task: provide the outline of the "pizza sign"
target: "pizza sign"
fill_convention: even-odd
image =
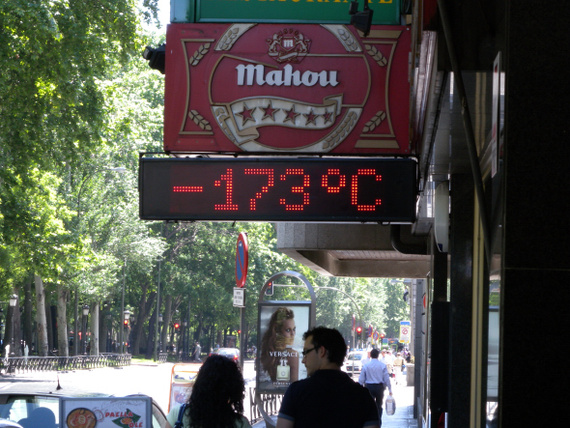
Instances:
[[[216,24],[171,24],[167,30],[164,147],[169,153],[194,153],[198,152],[235,153],[239,152],[291,154],[412,154],[409,135],[409,102],[408,55],[410,48],[410,33],[408,27],[373,27],[369,37],[363,40],[353,28],[342,25]]]

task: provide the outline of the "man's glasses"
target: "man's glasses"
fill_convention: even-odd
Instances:
[[[308,350],[304,350],[301,352],[303,357],[304,357],[309,353],[314,350],[318,348],[316,347],[314,347]]]

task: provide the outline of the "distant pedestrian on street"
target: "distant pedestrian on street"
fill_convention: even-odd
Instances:
[[[392,377],[393,371],[393,364],[392,366],[393,361],[391,357],[391,355],[388,350],[382,349],[380,359],[380,361],[384,363],[385,364],[389,374],[391,378]]]
[[[199,342],[196,342],[193,355],[193,360],[197,362],[201,362],[201,347]]]
[[[321,327],[316,327],[304,333],[303,359],[307,372],[307,378],[293,383],[289,386],[283,398],[277,421],[276,428],[329,428],[333,427],[346,428],[379,427],[378,413],[371,396],[367,390],[352,380],[349,375],[341,370],[347,350],[347,346],[342,336],[338,330]]]
[[[395,376],[394,376],[396,384],[398,384],[401,382],[402,374],[405,365],[405,361],[400,352],[397,352],[396,357],[394,360],[393,365],[393,369]]]
[[[392,395],[392,391],[390,379],[386,364],[378,360],[379,352],[377,349],[373,349],[370,354],[371,360],[362,370],[359,379],[359,383],[364,386],[369,390],[371,395],[375,400],[379,419],[379,426],[381,426],[381,421],[383,410],[383,397],[385,389],[389,388],[389,394]]]
[[[244,380],[238,365],[228,358],[220,355],[210,355],[199,370],[188,401],[185,405],[182,416],[183,428],[208,428],[212,427],[229,428],[251,428],[249,422],[243,415],[243,402],[245,387]],[[167,417],[166,428],[174,427],[179,417],[181,406],[172,408]]]

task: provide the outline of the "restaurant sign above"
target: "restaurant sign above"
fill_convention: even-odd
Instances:
[[[349,11],[351,3],[349,0],[268,0],[171,0],[171,17],[173,22],[261,22],[265,23],[274,22],[317,23],[343,23],[349,21]],[[373,12],[372,24],[397,25],[401,22],[403,10],[402,0],[374,0],[366,3]]]
[[[353,27],[341,25],[241,24],[170,24],[167,29],[164,149],[170,153],[232,153],[325,154],[380,155],[413,154],[409,136],[409,74],[410,30],[403,26],[373,26],[369,36],[363,39]]]

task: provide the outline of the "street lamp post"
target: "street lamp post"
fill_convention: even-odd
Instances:
[[[0,348],[3,348],[4,346],[5,333],[4,328],[5,327],[4,320],[4,315],[3,308],[0,308]]]
[[[159,327],[158,344],[158,353],[159,355],[162,351],[162,334],[161,334],[163,319],[163,315],[161,314],[160,313],[158,319],[159,323]],[[157,358],[158,360],[158,355]]]
[[[127,333],[125,338],[126,339],[122,341],[121,346],[121,353],[124,354],[125,352],[125,342],[128,341],[128,330],[129,320],[132,313],[128,310],[124,310],[123,314],[124,318],[123,327],[127,329]]]
[[[10,356],[14,356],[15,355],[14,348],[15,350],[14,329],[14,315],[16,306],[18,299],[18,295],[14,294],[10,297],[9,305],[10,303],[11,311],[11,330],[10,351]]]
[[[184,320],[182,324],[183,325],[182,340],[182,361],[187,361],[190,359],[189,356],[188,337],[187,336],[188,325],[188,321]]]
[[[121,307],[121,312],[120,312],[124,317],[125,311],[124,302],[125,296],[125,292],[126,270],[126,257],[125,257],[123,265],[123,279],[122,284]],[[123,324],[121,327],[120,325],[119,336],[120,346],[119,351],[122,355],[124,353],[124,319],[122,323]]]
[[[83,341],[82,352],[83,354],[87,354],[87,339],[86,334],[87,326],[87,322],[89,311],[89,307],[86,303],[82,308],[83,320],[82,343]]]

